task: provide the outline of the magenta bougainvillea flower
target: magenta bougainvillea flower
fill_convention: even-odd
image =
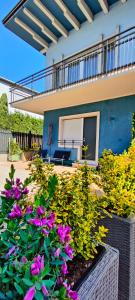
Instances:
[[[68,297],[73,300],[79,300],[79,297],[77,292],[72,290],[71,287],[71,285],[68,285],[67,282],[63,282],[63,286],[66,288],[67,294]]]
[[[47,223],[47,218],[40,219],[38,218],[35,218],[31,219],[28,221],[29,223],[34,225],[38,227],[41,227],[46,225]]]
[[[23,217],[22,216],[22,211],[20,207],[18,206],[20,205],[14,204],[12,209],[8,216],[10,219],[15,218]]]
[[[17,246],[12,246],[9,250],[7,254],[6,253],[6,258],[9,258],[11,254],[15,253],[16,247]]]
[[[32,213],[33,209],[33,207],[31,206],[27,206],[26,210],[26,214],[28,214],[28,215]]]
[[[58,228],[57,232],[61,242],[61,243],[65,244],[63,243],[68,243],[71,239],[71,233],[70,235],[71,231],[71,228],[69,226],[65,226],[60,224],[59,226],[58,224]]]
[[[22,193],[26,195],[29,193],[29,189],[28,188],[24,188],[24,190],[22,190]]]
[[[49,294],[45,285],[43,285],[42,288],[42,292],[44,296],[49,296]]]
[[[44,269],[44,256],[41,257],[39,254],[38,256],[34,258],[34,262],[31,266],[30,269],[32,277],[33,276],[37,275],[41,272],[40,271]]]
[[[39,206],[36,210],[37,215],[40,216],[44,214],[45,212],[45,208],[43,206]]]
[[[55,226],[55,220],[56,218],[55,213],[52,212],[48,218],[47,225],[50,230]]]
[[[36,290],[34,286],[30,288],[27,292],[24,298],[24,300],[33,300],[34,296],[35,296]]]
[[[54,256],[55,257],[59,257],[61,252],[61,249],[59,248],[55,251]]]
[[[68,245],[67,244],[65,248],[65,253],[70,257],[68,258],[73,259],[74,256],[74,252],[72,247]]]
[[[21,260],[22,263],[24,264],[28,262],[27,258],[24,256],[23,256]]]
[[[68,274],[68,270],[66,262],[64,261],[63,265],[61,267],[61,271],[63,275],[64,275]]]
[[[19,186],[22,184],[21,180],[19,179],[21,178],[16,178],[16,185]]]
[[[49,235],[49,231],[44,228],[43,227],[42,232],[45,236],[48,236]]]

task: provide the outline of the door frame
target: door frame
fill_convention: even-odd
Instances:
[[[97,118],[96,127],[96,141],[95,156],[95,160],[90,161],[93,162],[98,163],[99,144],[99,139],[100,121],[100,112],[98,111],[94,112],[92,112],[80,114],[70,115],[59,117],[59,125],[58,136],[58,140],[63,140],[63,128],[64,120],[77,119],[82,119],[82,127],[80,139],[83,140],[83,134],[84,118],[91,117],[95,117]],[[81,157],[81,155],[80,146],[74,145],[75,146],[73,147],[78,149],[77,158],[78,160],[82,160]],[[64,146],[63,143],[59,143],[59,147],[63,147]],[[72,145],[67,145],[69,146],[65,146],[65,148],[72,148]]]

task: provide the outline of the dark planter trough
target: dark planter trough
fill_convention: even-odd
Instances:
[[[93,266],[89,273],[85,276],[84,277],[76,290],[78,291],[79,297],[80,300],[118,300],[118,279],[119,257],[119,253],[117,250],[106,245],[104,250],[102,254],[98,260]]]
[[[107,217],[101,221],[102,225],[103,225],[110,230],[109,231],[106,238],[105,237],[105,242],[111,246],[114,247],[119,250],[119,300],[135,300],[135,216],[134,218],[126,219],[119,217],[115,215],[112,215],[112,218]]]

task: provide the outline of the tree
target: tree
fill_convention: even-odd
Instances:
[[[20,112],[10,113],[8,111],[8,101],[7,96],[6,94],[2,94],[2,95],[0,98],[0,128],[2,129],[6,129],[10,130],[14,132],[22,132],[26,133],[30,131],[34,134],[42,134],[43,130],[43,120],[41,119],[37,119],[27,114],[25,116],[24,114]]]

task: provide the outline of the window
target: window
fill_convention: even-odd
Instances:
[[[77,118],[79,119],[67,119],[63,120],[63,130],[62,139],[68,142],[69,140],[71,145],[72,141],[73,140],[75,141],[73,142],[81,141],[82,133],[82,125],[83,119],[81,118]]]
[[[80,66],[79,62],[74,62],[70,64],[69,63],[68,70],[68,82],[69,84],[79,81],[80,77]]]
[[[115,67],[115,47],[116,49],[115,43],[116,43],[114,39],[112,39],[108,42],[107,43],[106,45],[105,43],[104,50],[104,72],[112,71]]]
[[[96,76],[98,73],[98,55],[95,53],[85,58],[84,63],[84,78],[90,78]]]

